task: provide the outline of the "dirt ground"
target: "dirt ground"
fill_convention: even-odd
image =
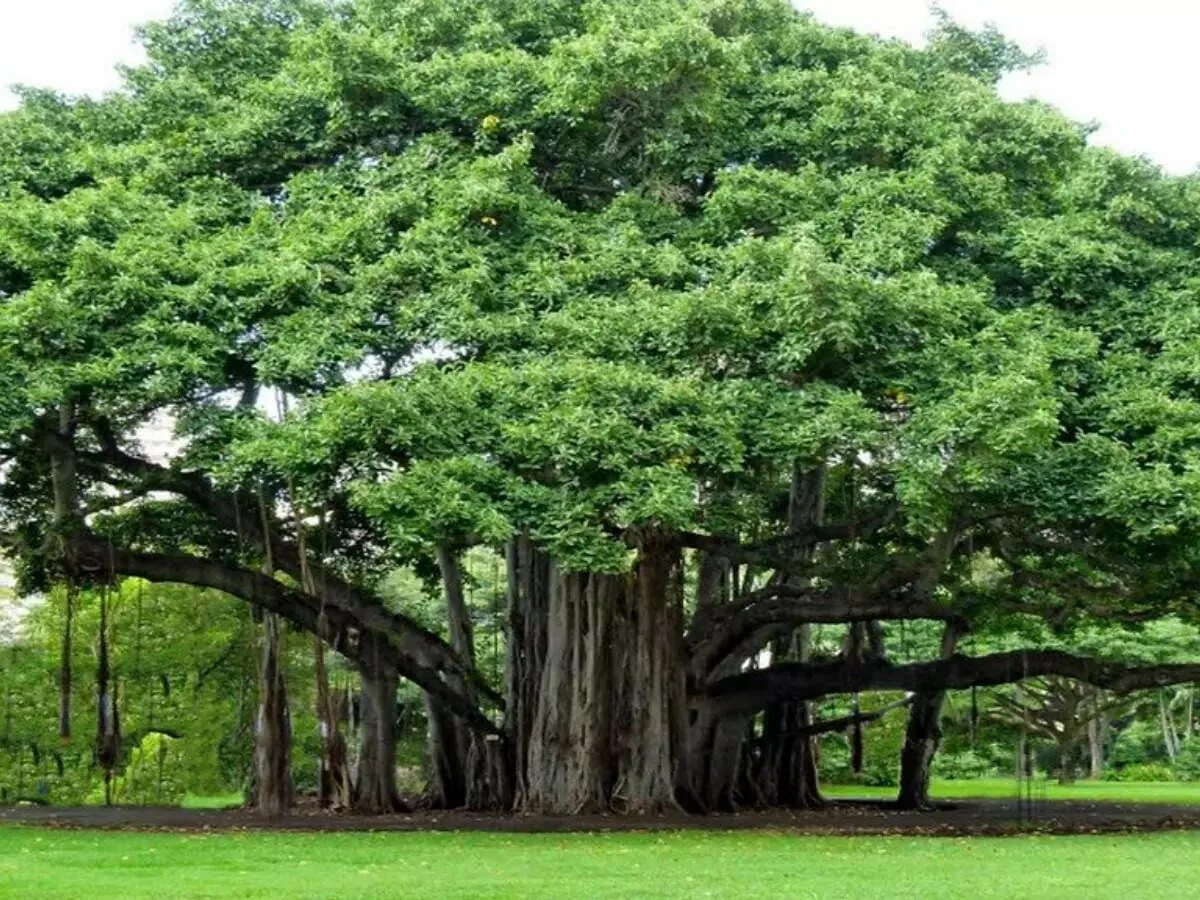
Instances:
[[[767,829],[805,834],[863,835],[884,834],[957,836],[1014,834],[1028,832],[1065,834],[1200,828],[1200,806],[1068,801],[1040,801],[1025,809],[1014,800],[966,800],[940,804],[928,812],[904,812],[876,802],[841,801],[820,810],[778,810],[697,816],[676,812],[655,816],[588,815],[565,817],[426,811],[386,816],[363,816],[304,810],[270,823],[249,810],[192,810],[158,807],[89,807],[67,808],[28,806],[0,808],[0,823],[54,827],[135,830],[216,830],[403,831],[587,832],[686,829]]]

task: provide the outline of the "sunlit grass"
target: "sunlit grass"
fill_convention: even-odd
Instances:
[[[682,832],[609,834],[393,833],[125,833],[0,827],[0,896],[75,898],[255,897],[326,898],[432,897],[597,898],[676,897],[919,897],[928,900],[963,897],[1194,898],[1200,835],[1185,833],[1120,836],[984,838],[800,837],[774,832]]]
[[[1080,781],[1070,785],[1060,785],[1052,780],[1036,779],[1031,786],[1033,797],[1040,799],[1052,799],[1143,803],[1200,804],[1200,782],[1138,782]],[[931,794],[934,799],[992,798],[996,799],[1017,798],[1019,788],[1015,777],[965,780],[933,780]],[[895,796],[897,788],[856,785],[823,785],[822,790],[829,797],[891,798]]]
[[[180,803],[181,807],[187,809],[222,809],[242,806],[245,797],[240,793],[231,793],[216,795],[199,795],[188,793]]]

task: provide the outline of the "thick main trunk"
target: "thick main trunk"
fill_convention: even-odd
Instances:
[[[571,814],[586,809],[643,812],[664,808],[674,802],[674,770],[684,715],[682,667],[680,661],[680,559],[677,547],[652,534],[641,545],[633,574],[563,573],[551,564],[548,574],[545,656],[526,748],[521,806],[530,811]]]
[[[283,815],[293,805],[294,793],[290,762],[291,726],[281,652],[283,622],[275,614],[265,614],[262,625],[262,652],[259,672],[260,700],[256,730],[253,804],[261,813],[271,818]]]
[[[356,811],[375,814],[395,812],[405,809],[396,787],[396,694],[398,687],[398,676],[396,668],[382,660],[374,665],[364,663],[359,666],[362,684],[361,707],[361,732],[353,801],[353,807]]]
[[[551,567],[545,658],[529,741],[523,805],[527,811],[572,814],[588,809],[603,810],[610,806],[617,775],[612,730],[613,689],[616,675],[611,666],[611,650],[614,644],[613,621],[625,587],[622,576],[585,573],[562,573]]]
[[[616,644],[615,672],[624,680],[623,691],[614,718],[620,777],[614,791],[613,803],[626,811],[649,812],[674,804],[674,765],[687,727],[682,654],[682,562],[678,548],[662,535],[652,534],[643,537],[622,621],[618,623],[627,637]]]

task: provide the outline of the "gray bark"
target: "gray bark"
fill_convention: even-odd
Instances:
[[[294,793],[290,756],[291,728],[281,650],[283,623],[277,615],[265,614],[262,624],[262,648],[259,672],[260,699],[255,737],[254,805],[267,818],[281,817],[294,803]]]

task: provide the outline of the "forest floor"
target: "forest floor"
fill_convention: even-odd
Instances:
[[[371,898],[411,896],[426,898],[735,898],[792,897],[948,900],[965,897],[1053,898],[1057,900],[1194,899],[1200,860],[1200,834],[1192,832],[1117,835],[989,837],[938,839],[901,836],[802,836],[780,831],[673,831],[597,834],[225,832],[158,833],[0,826],[0,898],[108,898]]]
[[[764,829],[814,835],[907,835],[962,836],[1028,833],[1061,834],[1200,829],[1200,804],[1041,799],[1035,795],[1032,801],[1019,802],[1015,797],[942,801],[932,810],[921,812],[900,811],[881,801],[835,800],[821,810],[775,810],[694,816],[678,812],[639,816],[600,815],[558,816],[484,814],[461,811],[425,811],[385,816],[339,815],[304,809],[275,821],[266,821],[252,811],[241,809],[198,809],[134,806],[61,808],[32,806],[0,808],[0,824],[90,829],[212,831],[446,831],[518,833],[610,832],[694,830],[717,831]]]

